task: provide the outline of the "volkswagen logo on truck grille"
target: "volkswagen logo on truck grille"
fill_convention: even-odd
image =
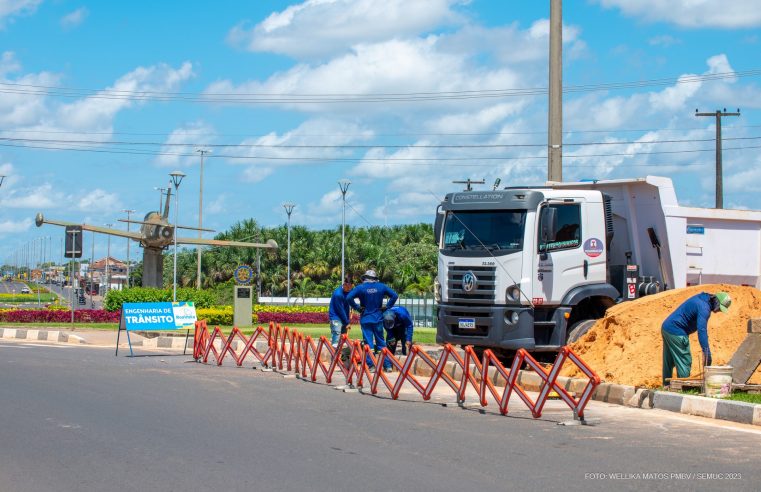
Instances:
[[[462,287],[463,291],[467,292],[471,292],[476,289],[477,281],[478,279],[472,271],[468,271],[463,275],[462,282]]]

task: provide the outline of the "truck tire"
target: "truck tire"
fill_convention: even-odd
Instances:
[[[597,320],[593,319],[588,319],[584,320],[581,320],[573,324],[569,329],[568,335],[567,344],[573,343],[579,340],[582,336],[588,332],[590,328],[594,325]]]

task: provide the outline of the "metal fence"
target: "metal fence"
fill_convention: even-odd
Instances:
[[[410,312],[415,326],[424,327],[436,327],[437,307],[433,296],[415,297],[400,297],[395,305],[404,307]]]

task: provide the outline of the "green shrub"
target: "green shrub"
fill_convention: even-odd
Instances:
[[[198,320],[205,320],[210,325],[222,325],[229,326],[233,325],[233,308],[229,306],[216,306],[209,308],[201,308],[196,310]],[[252,312],[251,325],[257,324],[258,320],[257,315]]]
[[[164,302],[172,302],[172,289],[163,289],[153,288],[135,287],[122,290],[112,290],[107,293],[104,303],[104,308],[109,311],[115,311],[120,310],[123,303]],[[206,308],[211,307],[214,303],[214,295],[209,289],[199,290],[191,288],[179,288],[177,291],[177,301],[194,302],[196,308]]]

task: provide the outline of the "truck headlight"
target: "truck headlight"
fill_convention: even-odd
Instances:
[[[434,277],[434,298],[435,302],[440,303],[441,301],[441,285],[438,279],[438,277]]]
[[[506,323],[514,325],[518,323],[519,319],[519,313],[515,311],[506,311],[504,317]]]
[[[520,300],[521,293],[520,289],[518,285],[514,285],[507,288],[505,296],[507,303],[514,302],[519,302]]]

